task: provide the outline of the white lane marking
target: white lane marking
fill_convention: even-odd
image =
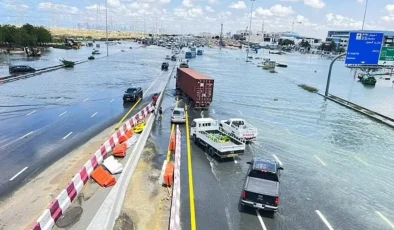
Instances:
[[[111,103],[115,100],[113,99],[109,102]]]
[[[324,223],[328,228],[330,230],[334,230],[333,228],[327,220],[319,210],[315,210],[316,212]]]
[[[326,163],[321,160],[318,156],[314,155],[314,156],[322,165],[326,166]]]
[[[91,116],[92,118],[97,115],[98,112],[96,112]]]
[[[356,159],[365,165],[368,166],[368,163],[356,156],[354,156],[355,158]]]
[[[277,162],[280,162],[278,163],[282,166],[283,165],[281,161],[279,159],[274,153],[273,156]]]
[[[0,111],[1,112],[2,112],[6,110],[5,108],[1,110]]]
[[[267,230],[267,229],[260,214],[258,210],[256,208],[256,213],[260,222],[261,226],[262,226],[263,230]]]
[[[25,138],[30,135],[35,131],[32,131],[19,138],[20,139],[21,139]]]
[[[243,114],[239,109],[238,111],[242,117]]]
[[[378,211],[375,212],[389,225],[389,226],[394,229],[394,224],[382,214]]]
[[[149,87],[145,92],[143,95],[144,96],[148,93],[151,88],[155,83],[162,75],[161,73]]]
[[[85,102],[90,99],[88,98],[87,98],[83,101]]]
[[[28,167],[26,167],[24,168],[11,178],[8,180],[11,181],[15,179],[15,178],[25,171]]]
[[[202,110],[200,116],[201,114],[201,118],[204,118],[204,115]]]
[[[74,132],[71,132],[69,133],[65,136],[62,138],[64,140],[72,134]]]
[[[237,164],[238,162],[234,157],[234,163]]]
[[[59,117],[62,116],[68,112],[66,111],[62,113],[59,115]]]
[[[61,97],[56,100],[57,101],[58,101],[64,98]]]
[[[104,91],[104,89],[101,89],[100,92]]]
[[[215,110],[213,109],[212,108],[212,113],[215,114]]]
[[[33,110],[33,111],[25,115],[28,116],[34,114],[36,111],[37,110]]]

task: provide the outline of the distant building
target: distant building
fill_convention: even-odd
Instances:
[[[337,48],[342,48],[347,49],[349,38],[350,32],[358,32],[361,30],[343,30],[341,31],[328,31],[325,43],[328,44],[334,41],[337,46]],[[363,30],[363,32],[368,33],[382,33],[384,34],[384,38],[383,45],[386,46],[394,46],[394,31],[387,31],[367,30]]]

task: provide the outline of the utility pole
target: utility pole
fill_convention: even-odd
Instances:
[[[223,33],[223,23],[222,21],[221,26],[220,41],[219,40],[220,45],[219,43],[220,50],[222,48],[223,40],[222,41]]]
[[[106,42],[107,54],[107,58],[109,55],[109,49],[108,45],[109,47],[108,38],[108,13],[107,0],[105,0],[106,16],[105,15],[106,19]]]
[[[253,6],[253,2],[256,0],[251,0],[251,8],[250,21],[248,37],[248,47],[246,57],[246,61],[245,59],[246,63],[248,60],[248,56],[250,48],[250,42],[251,28],[252,22]]]
[[[366,0],[366,2],[364,14],[363,18],[362,29],[360,30],[364,30],[365,19],[366,17],[367,10],[368,4],[368,0]]]
[[[302,22],[294,21],[292,23],[292,31],[291,31],[293,34],[294,30],[294,24],[302,24]]]

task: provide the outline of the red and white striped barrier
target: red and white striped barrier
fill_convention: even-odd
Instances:
[[[179,129],[179,126],[177,124],[176,139],[175,159],[174,176],[174,182],[172,198],[171,212],[170,221],[170,230],[181,230],[180,219],[180,191],[181,193],[180,184],[180,177],[181,155],[181,133]]]
[[[124,123],[122,127],[107,140],[94,154],[91,159],[86,162],[81,170],[73,178],[66,188],[62,190],[55,200],[54,199],[41,215],[31,229],[36,230],[44,230],[51,229],[59,218],[60,218],[81,191],[83,187],[87,182],[91,174],[96,167],[103,162],[106,157],[114,148],[119,142],[119,138],[139,123],[137,122],[147,119],[154,108],[151,102],[149,105],[144,108],[131,118]]]

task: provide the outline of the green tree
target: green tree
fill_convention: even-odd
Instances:
[[[45,43],[52,42],[52,36],[50,32],[50,31],[45,28],[41,26],[42,27],[36,27],[35,29],[35,33],[37,37],[37,42],[40,43]]]
[[[342,53],[346,51],[343,47],[339,47],[337,50],[337,52]]]
[[[308,41],[303,40],[299,43],[300,47],[306,48],[307,49],[311,47],[311,46]]]
[[[337,49],[337,45],[334,41],[330,41],[332,42],[330,43],[327,51],[335,51]]]
[[[281,45],[283,46],[294,45],[295,44],[293,40],[287,39],[286,39],[282,41],[281,39]]]

